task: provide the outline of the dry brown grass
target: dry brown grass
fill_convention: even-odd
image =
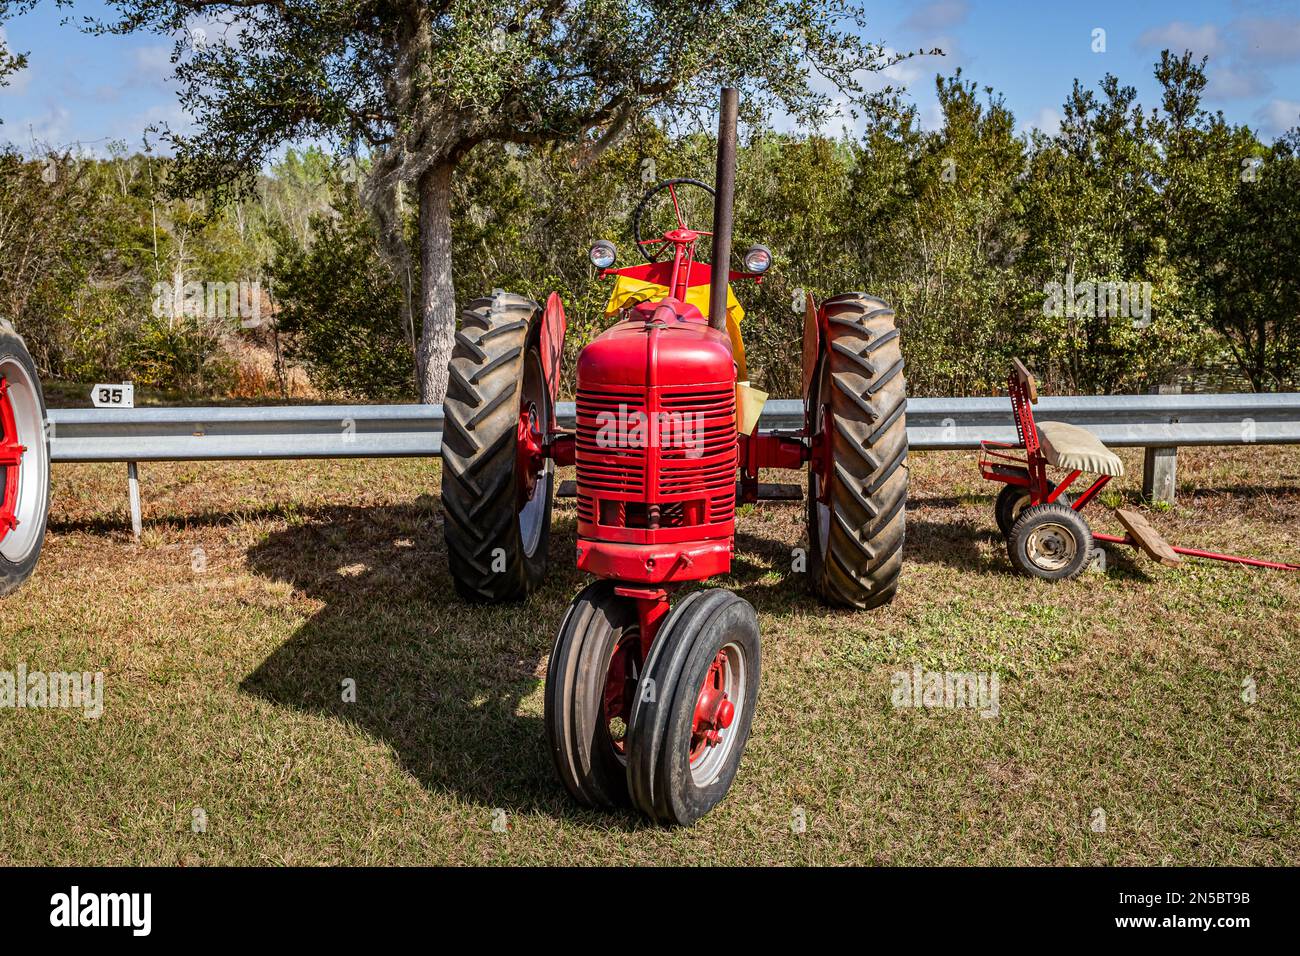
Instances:
[[[1297,799],[1300,696],[1300,575],[1201,563],[1163,570],[1128,552],[1111,551],[1110,570],[1060,587],[1012,577],[991,517],[992,487],[979,482],[971,455],[914,455],[905,585],[891,607],[858,615],[819,607],[789,568],[802,534],[801,510],[765,504],[743,514],[732,586],[757,606],[764,633],[763,685],[753,739],[728,801],[692,830],[655,830],[631,814],[596,814],[573,807],[556,781],[543,745],[541,683],[553,630],[582,579],[571,566],[575,516],[566,502],[557,507],[550,582],[527,606],[468,607],[453,599],[442,545],[435,461],[144,465],[145,539],[132,545],[126,532],[124,467],[56,466],[52,531],[36,578],[2,606],[0,666],[106,672],[106,714],[95,722],[65,711],[0,711],[7,746],[0,750],[0,862],[11,863],[1291,863],[1300,851]],[[1300,449],[1184,451],[1179,506],[1151,519],[1173,542],[1300,560]],[[960,711],[893,709],[889,675],[915,663],[938,669],[999,672],[1002,710],[995,720]],[[1121,492],[1132,500],[1141,462],[1130,452]],[[358,703],[342,703],[339,683],[357,681]],[[493,809],[506,810],[509,832],[492,832]],[[1244,678],[1258,682],[1257,703],[1242,701]],[[207,812],[207,832],[192,832],[193,808]],[[1088,827],[1094,809],[1106,811],[1105,833]],[[796,807],[807,817],[806,833],[790,832]],[[1092,518],[1105,531],[1119,526],[1099,508]]]

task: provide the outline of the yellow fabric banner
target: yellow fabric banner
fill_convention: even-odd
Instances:
[[[606,317],[612,317],[623,309],[643,301],[663,298],[670,294],[668,288],[659,284],[616,274],[613,289],[605,311]],[[747,371],[744,346],[739,326],[745,312],[729,285],[728,294],[726,324],[738,370],[738,380],[747,380]],[[688,288],[685,302],[699,309],[702,315],[707,319],[709,314],[709,285],[696,285]]]

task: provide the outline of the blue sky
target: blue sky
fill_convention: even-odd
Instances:
[[[934,74],[962,67],[965,76],[1004,94],[1022,129],[1036,126],[1050,130],[1059,122],[1061,104],[1076,77],[1092,87],[1108,71],[1137,88],[1143,105],[1157,105],[1157,90],[1150,69],[1164,46],[1210,54],[1208,105],[1270,137],[1300,122],[1300,0],[1247,0],[1148,2],[1033,3],[1008,0],[939,0],[925,4],[864,0],[870,36],[897,50],[942,47],[949,56],[914,58],[891,69],[889,78],[908,87],[926,125],[935,125]],[[11,49],[29,52],[30,66],[0,92],[0,136],[28,150],[32,144],[84,148],[101,154],[113,138],[138,146],[145,126],[162,120],[183,128],[187,120],[168,81],[171,40],[156,35],[91,37],[60,21],[102,11],[100,3],[78,3],[72,12],[47,3],[4,27]],[[1097,28],[1105,31],[1105,52],[1092,52]]]
[[[1231,122],[1247,124],[1269,138],[1300,123],[1300,4],[1294,0],[1182,0],[1170,2],[1091,0],[1087,2],[1013,2],[1009,0],[946,0],[910,4],[863,0],[872,29],[868,34],[899,50],[942,47],[948,56],[913,58],[890,71],[905,81],[927,125],[934,125],[937,109],[933,92],[933,74],[960,66],[965,76],[1004,94],[1022,129],[1031,126],[1052,130],[1059,124],[1062,104],[1075,78],[1093,89],[1107,72],[1138,89],[1140,103],[1149,108],[1158,105],[1159,88],[1151,72],[1163,48],[1209,54],[1206,106],[1222,111]],[[1094,30],[1104,30],[1105,52],[1094,52]]]

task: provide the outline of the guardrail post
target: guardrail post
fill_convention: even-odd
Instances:
[[[142,531],[142,524],[141,503],[138,476],[138,466],[136,461],[129,461],[127,465],[129,499],[133,537],[135,541],[139,541]]]
[[[1149,501],[1174,504],[1176,491],[1177,447],[1145,447],[1142,495]],[[1152,394],[1169,395],[1181,394],[1181,385],[1161,385],[1151,389]]]

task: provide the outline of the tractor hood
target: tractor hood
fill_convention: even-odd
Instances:
[[[705,385],[734,382],[736,375],[730,340],[726,332],[715,330],[706,324],[698,309],[672,298],[656,303],[643,303],[631,310],[630,317],[606,330],[583,349],[578,362],[579,389],[597,388],[603,385],[622,387],[663,387]]]

